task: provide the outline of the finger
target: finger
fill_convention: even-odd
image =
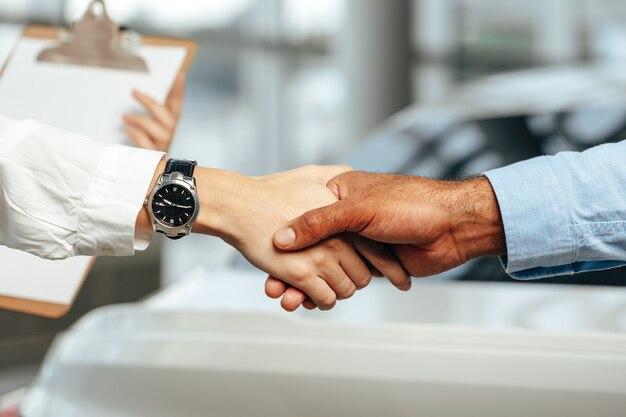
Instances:
[[[326,280],[319,276],[306,279],[298,286],[300,290],[307,294],[314,304],[317,305],[320,310],[328,310],[334,307],[337,300],[337,296],[326,281]]]
[[[267,296],[271,298],[276,299],[282,296],[285,292],[288,287],[288,285],[282,281],[272,276],[268,276],[265,283],[265,292]]]
[[[165,104],[168,109],[172,112],[176,119],[177,119],[181,112],[183,103],[185,86],[185,73],[179,73],[166,99]]]
[[[285,250],[295,250],[310,246],[330,236],[347,231],[351,231],[358,232],[365,228],[367,221],[365,216],[370,214],[367,212],[361,213],[360,208],[352,201],[344,200],[328,206],[309,211],[288,223],[284,228],[275,233],[274,238],[274,243],[277,248]]]
[[[295,288],[272,276],[268,276],[265,283],[265,293],[271,298],[276,299],[282,296],[281,305],[286,311],[294,311],[307,300],[312,304],[310,300],[303,292]]]
[[[294,311],[301,306],[306,299],[306,295],[301,291],[296,288],[292,287],[288,287],[285,292],[281,300],[281,307],[287,311]]]
[[[338,255],[340,264],[341,267],[353,283],[357,289],[365,288],[370,282],[372,278],[371,272],[367,265],[360,256],[356,253],[354,248],[351,245],[348,250]]]
[[[130,125],[126,124],[124,127],[124,131],[127,135],[137,147],[145,149],[155,150],[157,148],[155,144],[145,132]]]
[[[357,287],[339,264],[327,265],[326,269],[322,275],[322,277],[334,292],[335,292],[337,300],[340,300],[350,298],[356,291]]]
[[[414,277],[419,278],[441,273],[446,271],[459,265],[458,259],[454,256],[448,257],[438,251],[428,250],[417,248],[413,245],[400,244],[391,246],[396,256],[402,263],[405,269]]]
[[[307,298],[303,303],[302,306],[308,310],[313,310],[317,308],[317,307],[313,302],[311,299]]]
[[[169,131],[153,119],[148,116],[132,114],[127,114],[123,116],[123,120],[127,123],[133,125],[135,128],[143,130],[156,143],[160,143],[167,142],[170,136]]]
[[[161,104],[152,98],[136,90],[133,90],[132,95],[146,110],[151,116],[155,120],[166,128],[172,130],[174,129],[176,122],[176,118],[170,111],[165,104]]]
[[[363,238],[359,236],[354,239],[354,248],[377,269],[383,276],[387,277],[390,282],[399,289],[407,292],[411,287],[411,278],[398,259],[390,249],[385,245]]]

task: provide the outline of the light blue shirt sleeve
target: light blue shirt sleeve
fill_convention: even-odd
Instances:
[[[496,195],[503,221],[508,256],[500,258],[508,274],[518,279],[531,279],[626,266],[626,140],[618,143],[598,146],[583,152],[563,152],[556,155],[539,157],[487,172],[483,174],[489,179]]]

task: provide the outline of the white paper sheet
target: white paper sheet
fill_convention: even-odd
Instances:
[[[82,133],[96,139],[111,143],[128,143],[122,128],[121,114],[132,111],[141,111],[130,94],[136,88],[160,101],[164,100],[180,69],[186,55],[186,48],[179,47],[142,46],[135,52],[145,59],[149,69],[148,73],[40,62],[35,61],[41,49],[54,45],[54,41],[24,38],[19,43],[0,79],[0,111],[18,119],[33,118],[69,130]]]
[[[33,300],[66,305],[70,303],[81,284],[84,275],[91,261],[92,257],[76,257],[60,261],[53,261],[45,260],[24,252],[0,246],[0,263],[2,270],[0,277],[0,294],[2,295]]]
[[[110,143],[129,144],[122,130],[121,116],[128,111],[142,111],[131,96],[131,91],[136,88],[160,101],[165,99],[183,63],[187,50],[182,47],[166,47],[142,46],[135,52],[145,59],[149,69],[148,73],[37,62],[36,58],[41,50],[56,43],[52,41],[25,38],[20,40],[0,79],[0,111],[17,119],[36,119],[61,128],[85,134],[93,138]],[[60,261],[50,261],[0,246],[0,295],[68,305],[79,288],[90,261],[91,257],[81,257]]]

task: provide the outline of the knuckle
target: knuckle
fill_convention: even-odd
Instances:
[[[308,283],[310,277],[308,273],[304,271],[298,271],[294,273],[294,275],[293,282],[294,286],[301,288],[301,287],[305,287]]]
[[[326,247],[330,250],[334,252],[340,251],[346,247],[346,245],[344,241],[338,238],[331,238],[333,239],[329,239],[324,243]]]
[[[359,279],[354,282],[356,287],[356,289],[362,289],[368,286],[371,281],[372,277],[372,274],[368,273],[368,274]]]
[[[357,289],[356,285],[351,282],[346,286],[346,288],[341,291],[341,294],[338,294],[338,299],[347,299],[351,297],[355,294]]]
[[[302,216],[302,225],[306,232],[311,235],[318,237],[317,235],[321,222],[319,216],[313,211],[309,211]]]
[[[148,116],[140,115],[136,115],[133,119],[133,123],[134,123],[138,126],[144,129],[149,125],[150,118]]]
[[[312,256],[312,260],[313,262],[318,268],[326,264],[326,263],[328,259],[326,255],[321,251],[315,251],[310,255]]]
[[[332,308],[336,303],[337,298],[335,294],[331,292],[328,293],[320,297],[320,299],[318,303],[318,307],[322,310],[328,310]]]
[[[149,96],[143,95],[143,101],[146,105],[150,107],[154,107],[159,105],[155,99]]]
[[[388,278],[395,286],[400,287],[405,287],[410,281],[410,279],[407,274],[403,273],[396,272],[392,274],[388,274]]]
[[[298,266],[293,266],[290,272],[291,278],[288,282],[298,287],[307,282],[310,275],[306,268]]]

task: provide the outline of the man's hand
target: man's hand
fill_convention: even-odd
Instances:
[[[147,114],[127,114],[123,116],[124,126],[124,131],[136,146],[147,149],[157,150],[167,152],[171,145],[180,115],[184,96],[185,82],[184,75],[179,74],[171,89],[169,94],[164,103],[159,103],[152,98],[138,91],[133,91],[132,95],[142,106],[146,110]]]
[[[283,250],[296,250],[306,247],[335,234],[346,232],[355,232],[372,240],[392,244],[394,253],[412,276],[419,277],[428,276],[448,270],[476,257],[488,255],[501,255],[506,253],[504,234],[496,198],[487,179],[482,177],[463,181],[439,181],[418,177],[357,172],[349,172],[332,179],[327,185],[341,201],[334,204],[310,211],[290,222],[273,236],[275,246]]]

